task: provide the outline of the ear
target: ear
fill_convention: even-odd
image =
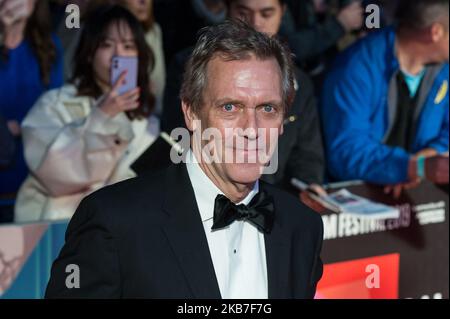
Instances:
[[[279,135],[281,136],[284,132],[284,123],[282,123],[281,126]]]
[[[198,119],[194,112],[193,111],[192,106],[188,104],[184,101],[182,101],[182,109],[186,126],[189,130],[189,131],[193,132],[196,128],[193,121]]]
[[[436,22],[437,23],[433,23],[430,28],[430,34],[432,42],[435,43],[439,42],[444,36],[445,34],[445,29],[442,23]]]

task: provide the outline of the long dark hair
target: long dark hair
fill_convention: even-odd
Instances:
[[[74,70],[71,82],[77,86],[78,90],[78,95],[85,95],[97,98],[103,94],[95,79],[95,74],[93,64],[94,56],[101,43],[105,39],[108,28],[112,23],[125,22],[129,27],[134,36],[134,40],[138,51],[138,84],[141,93],[140,100],[141,104],[137,109],[125,112],[130,119],[149,117],[154,107],[155,99],[149,88],[149,72],[153,69],[154,63],[154,57],[151,50],[146,43],[143,30],[138,20],[126,9],[118,5],[103,5],[96,8],[87,15],[83,28],[79,43],[74,56]]]
[[[37,0],[33,11],[26,24],[24,35],[24,38],[29,42],[30,46],[38,61],[41,79],[45,86],[48,86],[50,82],[50,76],[53,64],[55,63],[57,56],[56,47],[51,36],[51,24],[49,10],[48,1]],[[1,48],[2,54],[2,58],[7,61],[8,58],[8,50],[3,47]]]

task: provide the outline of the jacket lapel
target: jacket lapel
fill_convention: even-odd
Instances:
[[[280,214],[276,214],[279,209],[279,205],[277,205],[276,198],[274,198],[275,202],[275,220],[271,234],[265,234],[265,245],[268,282],[268,295],[269,299],[285,299],[292,298],[292,295],[290,281],[290,269],[289,265],[291,264],[290,256],[291,246],[291,241],[289,240],[288,233],[283,227],[283,222],[280,217]],[[263,187],[263,182],[259,184]]]
[[[163,209],[170,215],[168,224],[164,229],[166,235],[179,262],[188,284],[195,298],[208,299],[217,299],[221,297],[206,237],[196,202],[195,196],[184,164],[169,167],[166,178],[166,196]],[[276,214],[273,228],[271,233],[265,235],[265,243],[268,283],[268,299],[292,298],[289,273],[291,242],[280,218],[280,214]],[[260,186],[264,187],[262,182]]]
[[[169,221],[164,230],[167,237],[177,258],[189,286],[193,294],[194,298],[209,299],[219,299],[221,297],[205,233],[196,201],[186,168],[184,164],[172,165],[167,171],[166,180],[166,197],[164,200],[163,208],[170,216]]]

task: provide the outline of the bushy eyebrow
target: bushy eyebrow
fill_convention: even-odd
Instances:
[[[241,105],[245,104],[241,101],[232,98],[228,98],[227,97],[214,101],[214,105],[219,106],[221,106],[227,104],[237,104]]]
[[[227,104],[232,104],[243,105],[247,104],[243,101],[242,101],[232,98],[224,97],[226,98],[222,98],[214,102],[214,105],[219,106],[220,106]],[[275,106],[277,107],[281,107],[282,103],[281,100],[268,100],[257,104],[259,105],[256,106],[269,105]]]

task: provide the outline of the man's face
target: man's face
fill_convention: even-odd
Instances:
[[[276,59],[260,60],[253,57],[246,60],[234,61],[225,61],[217,56],[208,63],[207,78],[207,84],[203,92],[203,102],[198,115],[194,114],[191,118],[187,117],[187,127],[194,131],[193,145],[194,153],[198,154],[195,145],[200,145],[204,150],[206,144],[212,145],[213,149],[209,154],[219,154],[220,162],[215,161],[210,165],[200,164],[217,179],[235,184],[251,184],[261,177],[261,168],[268,162],[260,156],[261,152],[269,157],[277,142],[278,137],[282,132],[282,126],[284,114],[282,101],[281,72]],[[220,135],[201,142],[196,142],[195,133],[209,128],[215,128]],[[201,120],[201,129],[193,123],[193,119]],[[192,111],[189,107],[183,105],[184,110]]]
[[[229,10],[229,18],[242,19],[254,27],[257,31],[266,33],[272,36],[278,33],[284,12],[284,9],[279,0],[235,0],[231,2]]]

